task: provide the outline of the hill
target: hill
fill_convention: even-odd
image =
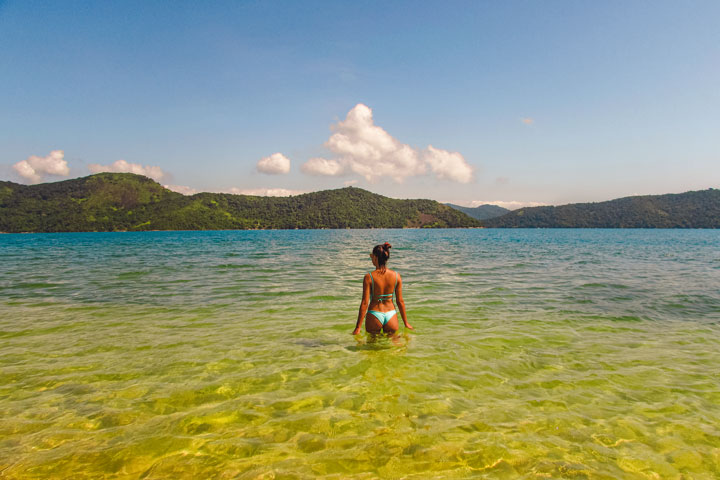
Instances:
[[[635,196],[595,203],[581,203],[558,206],[528,207],[516,210],[499,217],[483,221],[484,226],[494,228],[720,228],[720,189],[709,189],[678,194]]]
[[[149,178],[129,173],[103,173],[76,179],[28,186],[9,182],[0,182],[0,232],[51,232],[165,230],[272,229],[450,227],[478,227],[479,222],[456,210],[432,200],[405,200],[393,199],[353,187],[323,191],[288,197],[267,197],[213,193],[202,193],[186,196],[168,190]]]
[[[447,205],[468,215],[469,216],[478,220],[484,220],[501,216],[511,211],[496,205],[486,204],[475,207],[466,207],[448,203],[445,205]]]

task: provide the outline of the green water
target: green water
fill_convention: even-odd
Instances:
[[[2,235],[0,244],[0,478],[199,478],[466,478],[711,479],[720,478],[720,231],[372,230],[362,231],[210,232],[157,232],[126,234]],[[388,240],[394,244],[391,266],[404,275],[404,294],[414,332],[379,339],[351,337],[371,246]]]

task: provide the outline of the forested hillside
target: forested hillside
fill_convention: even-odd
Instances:
[[[516,210],[499,217],[483,221],[485,227],[514,228],[720,228],[720,189],[709,189],[676,194],[638,196],[628,197],[597,203],[582,203],[559,206],[530,207]]]
[[[132,174],[103,173],[65,181],[27,186],[9,182],[0,182],[0,232],[50,232],[160,230],[271,229],[451,227],[536,228],[720,228],[720,190],[712,189],[675,194],[627,197],[604,202],[523,208],[480,222],[455,209],[432,200],[403,200],[393,199],[353,187],[323,191],[288,197],[270,197],[209,193],[186,196],[168,190],[149,178]]]
[[[496,205],[487,204],[474,207],[466,207],[448,203],[445,204],[468,215],[478,220],[484,220],[501,216],[511,211]]]
[[[128,173],[103,173],[77,179],[28,186],[9,182],[0,182],[0,232],[61,232],[84,231],[263,229],[372,228],[437,227],[478,227],[479,222],[456,210],[432,200],[403,200],[393,199],[352,187],[311,193],[289,197],[270,197],[209,193],[185,196],[166,189],[149,178]]]

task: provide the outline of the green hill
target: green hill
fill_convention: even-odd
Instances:
[[[678,194],[635,196],[595,203],[582,203],[557,206],[532,207],[519,209],[499,217],[483,221],[483,226],[498,228],[720,228],[720,189],[709,189]]]
[[[191,196],[185,196],[166,189],[149,178],[128,173],[103,173],[65,181],[26,186],[10,182],[0,182],[0,232],[56,232],[89,231],[258,229],[454,227],[478,227],[479,222],[456,210],[432,200],[405,200],[393,199],[352,187],[311,193],[289,197],[267,197],[211,193],[201,193]]]
[[[501,216],[511,211],[493,204],[486,204],[475,207],[466,207],[448,203],[445,204],[468,215],[478,220],[484,220]]]

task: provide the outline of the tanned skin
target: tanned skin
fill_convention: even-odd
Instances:
[[[363,292],[357,320],[353,335],[359,335],[364,318],[367,333],[376,334],[383,332],[387,334],[394,334],[399,330],[399,324],[396,314],[383,326],[379,320],[372,314],[366,313],[370,310],[385,312],[395,309],[392,301],[379,301],[375,299],[370,304],[371,287],[372,281],[370,273],[364,275],[363,284]],[[395,287],[396,272],[379,265],[377,256],[370,254],[373,264],[376,268],[374,276],[375,291],[379,294],[391,293]],[[395,290],[395,296],[398,309],[403,320],[405,328],[413,330],[414,328],[408,323],[405,305],[402,294],[402,277],[397,273],[397,286]]]

